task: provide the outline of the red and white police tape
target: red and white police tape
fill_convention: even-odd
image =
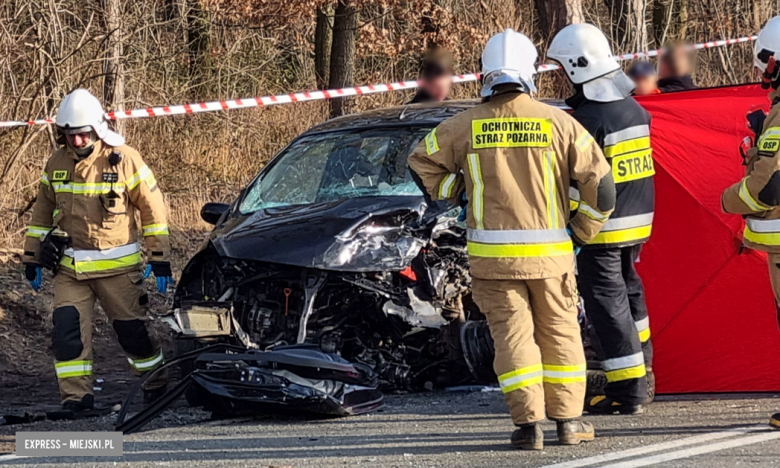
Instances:
[[[339,97],[381,93],[390,91],[414,89],[420,84],[416,80],[400,82],[335,89],[229,100],[128,110],[107,113],[106,118],[112,120],[198,113],[235,109],[240,109],[289,103],[328,99]],[[714,41],[690,45],[689,50],[695,50],[718,47],[753,41],[758,36],[750,36],[731,39]],[[47,124],[54,124],[54,118],[25,121],[0,121],[0,127],[16,127]],[[617,55],[616,59],[620,61],[657,56],[663,54],[663,49]],[[479,74],[453,75],[452,83],[479,81]],[[539,65],[538,72],[544,72],[558,69],[559,65],[549,64]]]

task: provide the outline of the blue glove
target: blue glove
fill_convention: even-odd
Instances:
[[[31,286],[35,292],[38,292],[41,286],[43,281],[42,274],[42,268],[40,265],[29,263],[25,264],[25,278],[29,281]]]
[[[574,250],[575,256],[579,254],[581,252],[582,248],[581,246],[578,246],[576,242],[572,241],[574,246]],[[566,229],[568,235],[571,237],[573,237],[573,233],[571,229],[569,228]]]
[[[169,285],[175,284],[169,262],[157,262],[153,261],[147,266],[144,272],[144,278],[148,278],[153,273],[155,277],[158,292],[163,294],[167,292]]]
[[[465,222],[467,218],[467,213],[468,201],[465,190],[461,192],[460,203],[461,211],[459,214],[457,220],[459,222]]]

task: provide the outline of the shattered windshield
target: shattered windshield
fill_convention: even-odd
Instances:
[[[421,196],[422,194],[411,178],[407,166],[408,155],[429,130],[424,128],[390,128],[328,133],[303,137],[294,142],[248,190],[239,207],[240,211],[245,214],[268,208],[284,206],[310,204],[352,198],[378,196]]]

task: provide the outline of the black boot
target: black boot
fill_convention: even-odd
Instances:
[[[94,406],[94,396],[91,394],[87,394],[80,400],[68,400],[62,403],[62,410],[71,412],[76,415],[85,411],[93,410]]]
[[[776,429],[780,429],[780,413],[775,413],[770,419],[770,426],[771,426]]]
[[[513,447],[523,450],[543,450],[544,435],[540,426],[536,423],[531,423],[529,424],[522,424],[513,433],[511,437],[511,443]]]
[[[603,395],[592,397],[586,401],[585,411],[591,414],[609,415],[617,413],[625,415],[632,415],[641,414],[645,411],[641,404],[631,405],[626,405],[613,400]]]
[[[595,430],[592,424],[576,419],[571,420],[561,421],[556,421],[558,438],[560,445],[576,445],[584,441],[592,441],[595,437]]]
[[[144,395],[143,401],[144,405],[149,405],[153,403],[161,397],[167,392],[167,385],[163,385],[163,386],[152,389],[143,389],[143,397]]]

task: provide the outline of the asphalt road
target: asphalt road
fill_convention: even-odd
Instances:
[[[717,468],[780,466],[780,433],[767,428],[768,415],[780,409],[779,395],[756,395],[685,397],[665,397],[653,404],[643,416],[589,417],[597,428],[598,440],[575,447],[556,446],[554,424],[544,423],[546,446],[542,452],[523,452],[511,450],[507,443],[512,427],[499,393],[430,393],[386,397],[386,406],[381,412],[341,419],[319,420],[276,418],[210,420],[207,413],[181,406],[166,412],[141,433],[125,436],[123,458],[19,458],[12,455],[0,455],[0,464],[11,466],[91,467],[96,466],[165,467],[315,467],[346,466],[399,467],[403,466],[480,467],[508,466],[558,468],[706,467]],[[46,422],[0,428],[0,440],[11,441],[15,431],[111,430],[112,417],[106,417],[88,422]]]

